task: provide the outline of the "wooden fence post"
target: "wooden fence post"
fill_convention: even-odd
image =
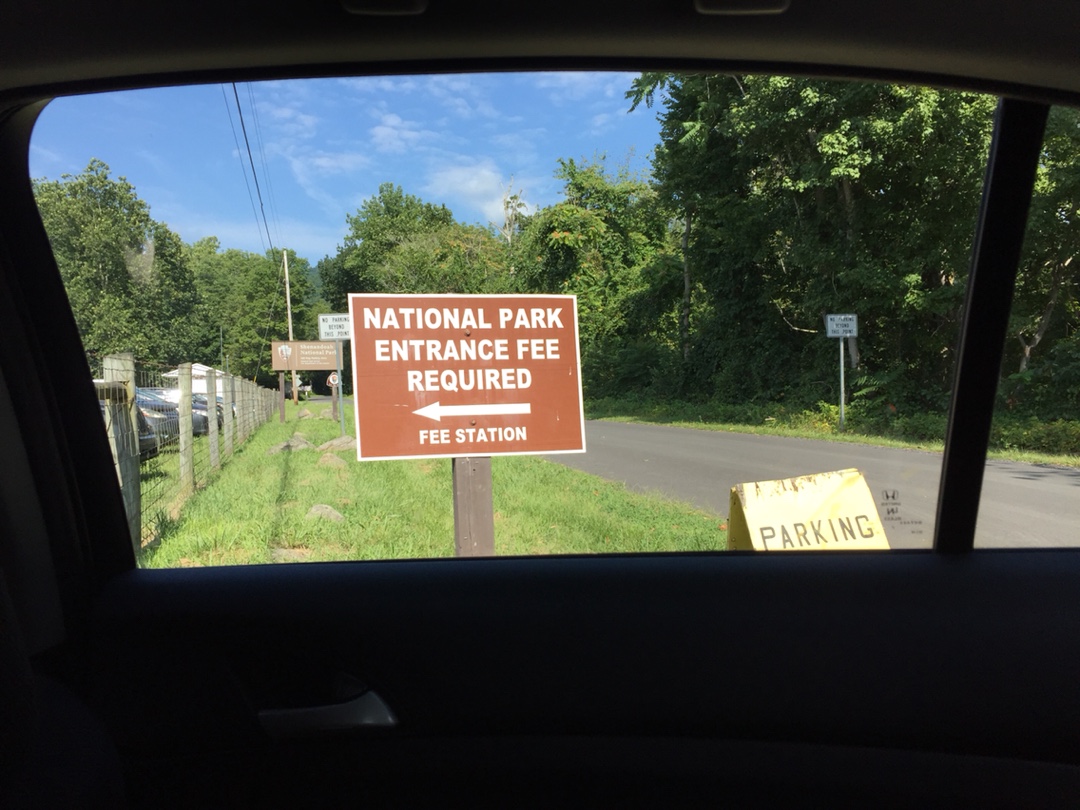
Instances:
[[[218,433],[219,427],[217,417],[217,384],[218,370],[209,368],[206,373],[206,388],[209,448],[210,468],[215,470],[220,468],[219,437]]]
[[[103,377],[105,381],[123,386],[123,395],[119,398],[105,393],[106,411],[106,423],[117,471],[133,546],[137,553],[141,546],[142,527],[139,436],[135,394],[135,363],[133,353],[106,356],[103,361]]]
[[[244,380],[243,392],[244,406],[244,433],[245,441],[248,439],[253,431],[253,407],[251,385],[250,381]]]
[[[237,440],[238,444],[243,443],[247,432],[248,413],[247,396],[247,381],[242,378],[238,378],[237,397]]]
[[[178,371],[180,394],[178,407],[179,412],[180,490],[185,495],[194,490],[193,435],[192,404],[192,364],[188,362],[179,365]]]
[[[223,398],[224,420],[223,441],[225,458],[229,458],[233,455],[235,424],[235,378],[231,375],[225,375],[222,379],[223,386],[222,391]]]

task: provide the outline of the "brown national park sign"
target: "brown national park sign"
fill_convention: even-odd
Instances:
[[[351,294],[349,300],[353,331],[352,348],[359,460],[584,452],[585,445],[575,296],[429,295]]]
[[[272,370],[277,371],[332,370],[337,367],[335,343],[331,342],[309,341],[275,341],[271,343],[272,359]]]

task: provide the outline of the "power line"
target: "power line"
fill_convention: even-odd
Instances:
[[[276,252],[270,233],[267,221],[262,194],[255,167],[249,140],[244,120],[236,85],[234,81],[232,87],[242,131],[244,137],[245,145],[259,202],[260,211],[262,216],[262,222],[265,229],[267,238],[270,243],[270,248],[272,252]]]
[[[224,85],[221,85],[221,89],[235,143],[248,196],[256,222],[260,240],[265,253],[267,247],[263,240],[261,229],[258,229],[259,217],[255,204],[247,174],[242,157],[239,141],[231,113],[231,106],[228,100]]]
[[[281,242],[281,229],[277,211],[274,187],[272,177],[266,158],[264,144],[261,135],[261,124],[257,107],[254,96],[252,83],[248,83],[247,87],[250,107],[253,113],[255,136],[266,183],[268,187],[268,196],[271,216],[275,224],[274,232]]]
[[[265,206],[244,118],[237,88],[235,83],[231,83],[235,103],[240,123],[252,176],[254,182],[259,203],[259,211],[255,212],[253,198],[251,201],[257,224],[260,219],[269,244],[271,256],[277,253],[270,231],[265,210]],[[269,332],[272,326],[276,301],[279,297],[283,281],[283,274],[279,271],[277,291],[271,299],[263,335],[262,344],[265,348],[269,343]],[[256,135],[258,139],[262,164],[266,170],[265,154],[262,150],[261,136],[258,129],[258,118],[253,96],[249,85],[249,99],[256,126]],[[239,154],[239,144],[236,136],[235,127],[233,126],[234,139],[237,143],[237,149]],[[251,198],[250,185],[248,185],[249,200]],[[244,176],[247,185],[247,174],[245,169]],[[266,182],[270,182],[268,169]],[[272,186],[268,186],[268,191],[272,192]],[[271,195],[271,205],[273,211],[273,199]],[[232,119],[230,110],[230,125],[232,125]],[[227,96],[225,96],[227,108],[228,104]],[[284,262],[284,250],[281,256]],[[241,165],[243,170],[243,161],[241,157]],[[222,86],[223,95],[226,94]],[[260,233],[260,242],[263,234]]]

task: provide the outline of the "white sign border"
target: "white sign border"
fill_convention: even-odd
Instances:
[[[576,294],[547,293],[531,294],[493,294],[425,293],[408,294],[382,293],[348,293],[350,319],[354,325],[359,322],[353,305],[357,299],[389,298],[398,299],[408,296],[430,298],[512,299],[517,300],[532,298],[554,298],[569,299],[573,306],[575,351],[577,363],[577,384],[580,425],[581,449],[564,450],[509,451],[486,453],[452,453],[378,457],[361,456],[360,421],[355,388],[359,379],[357,375],[355,346],[350,352],[354,383],[353,402],[355,433],[357,452],[357,461],[399,461],[471,457],[538,456],[586,453],[585,417],[583,401],[583,382],[581,374],[581,360],[579,326]]]
[[[350,313],[320,313],[318,316],[319,332],[319,342],[349,341],[352,337],[352,319]],[[349,316],[349,322],[346,329],[347,337],[323,337],[323,327],[324,323],[323,318],[326,318],[344,315]]]
[[[855,313],[828,313],[826,316],[826,331],[828,339],[858,338],[858,315]],[[830,322],[830,318],[849,318],[853,319],[854,327],[854,331],[849,334],[835,334],[831,332],[832,326]]]

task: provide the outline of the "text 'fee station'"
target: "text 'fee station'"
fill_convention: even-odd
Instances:
[[[574,295],[407,295],[351,294],[349,298],[359,460],[583,452],[585,448],[576,304]]]

